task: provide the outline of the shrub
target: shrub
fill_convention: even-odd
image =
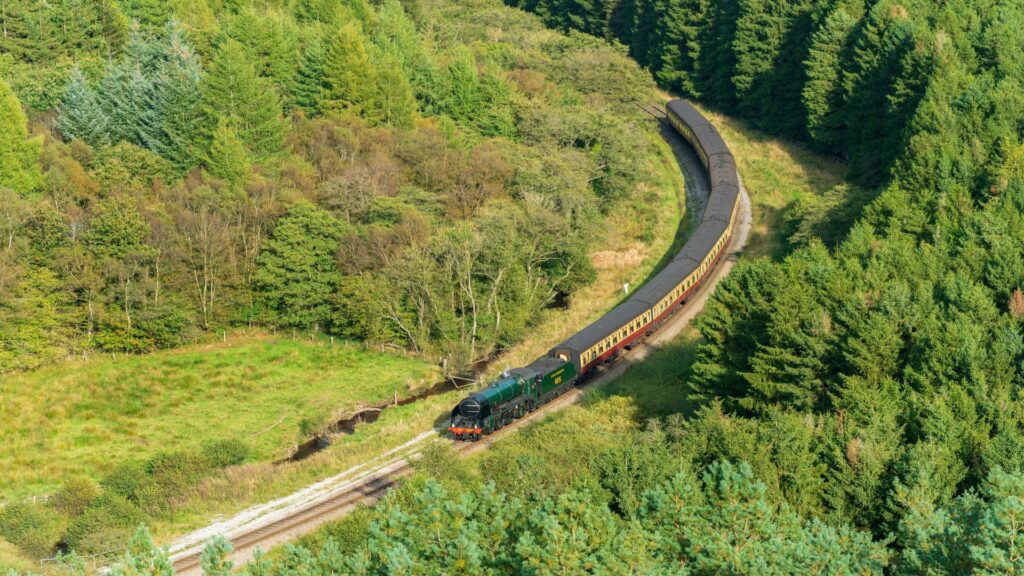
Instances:
[[[209,467],[216,468],[221,468],[242,463],[250,456],[250,449],[247,443],[238,439],[226,439],[208,442],[203,446],[202,453]]]
[[[145,465],[139,462],[129,462],[117,466],[107,477],[102,480],[101,485],[107,490],[115,494],[128,498],[132,497],[136,489],[147,478],[147,471]]]
[[[0,536],[15,545],[25,553],[35,558],[43,558],[50,555],[59,538],[58,519],[53,511],[41,504],[15,503],[0,509]]]
[[[72,520],[64,536],[64,542],[69,549],[85,554],[106,552],[121,548],[132,534],[134,529],[143,519],[141,509],[122,495],[108,492],[95,499],[90,506],[86,508],[83,514]]]
[[[92,501],[99,496],[99,490],[96,484],[91,479],[84,477],[71,477],[60,490],[55,493],[51,501],[52,507],[58,512],[66,517],[72,517],[82,514]]]
[[[145,467],[148,475],[135,489],[132,499],[145,511],[154,514],[167,511],[173,499],[198,482],[210,469],[207,459],[202,456],[180,452],[157,455],[146,463]]]

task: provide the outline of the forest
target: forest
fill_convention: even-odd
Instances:
[[[901,557],[895,565],[911,573],[1019,573],[1023,567],[1016,542],[1024,464],[1024,325],[1023,171],[1024,95],[1024,7],[1019,2],[982,0],[915,1],[911,0],[625,0],[618,2],[527,2],[519,5],[540,15],[550,26],[578,29],[620,42],[668,88],[749,121],[766,132],[796,139],[847,161],[850,177],[878,190],[852,227],[844,231],[814,229],[818,215],[797,204],[790,209],[809,218],[792,237],[788,255],[781,261],[744,261],[718,290],[698,326],[703,339],[686,379],[691,400],[725,423],[691,440],[709,446],[699,461],[707,465],[719,458],[750,461],[755,477],[775,490],[780,500],[806,516],[867,531]],[[813,209],[827,212],[845,209],[839,197]],[[979,540],[1002,539],[994,550]]]
[[[700,341],[692,358],[676,358],[676,376],[659,383],[693,403],[687,414],[646,415],[617,398],[605,399],[523,435],[522,445],[469,465],[440,450],[424,460],[420,473],[376,508],[361,511],[326,533],[243,567],[252,576],[295,574],[1023,574],[1024,454],[1024,48],[1024,5],[1010,0],[531,0],[512,4],[569,33],[567,42],[617,41],[670,90],[847,162],[850,177],[876,192],[850,227],[836,231],[832,215],[850,210],[843,196],[789,208],[793,223],[784,259],[744,259],[715,293],[698,324]],[[83,345],[121,349],[162,345],[163,335],[230,322],[301,326],[417,347],[457,343],[464,357],[519,333],[530,311],[587,279],[581,248],[608,201],[624,202],[621,183],[632,181],[630,129],[589,106],[625,106],[631,96],[608,86],[600,96],[552,95],[547,114],[519,101],[520,91],[545,90],[542,80],[431,52],[407,51],[395,30],[416,30],[417,9],[384,3],[373,25],[347,26],[322,47],[323,65],[304,43],[299,68],[286,84],[269,51],[244,52],[273,33],[234,39],[229,23],[246,9],[189,10],[190,49],[206,56],[197,105],[183,109],[211,117],[201,132],[182,139],[170,114],[154,137],[152,116],[111,117],[96,88],[107,83],[143,94],[194,64],[169,65],[143,46],[182,46],[173,24],[124,29],[98,9],[91,43],[54,34],[47,53],[33,54],[37,42],[8,42],[2,70],[12,89],[2,100],[4,155],[0,183],[21,191],[0,204],[10,213],[0,285],[18,295],[3,306],[8,364]],[[367,195],[325,192],[352,181],[367,157],[414,167],[410,180],[389,184],[401,191],[431,190],[435,154],[496,154],[489,146],[516,153],[504,171],[445,195],[425,209],[421,194],[371,194],[365,203],[331,205]],[[208,247],[209,258],[229,258],[232,267],[203,266],[203,247],[159,249],[162,227],[183,218],[123,199],[180,194],[189,217],[230,226],[231,254]],[[390,58],[406,84],[411,98],[382,102],[377,95],[342,101],[333,90],[349,81],[331,72]],[[235,117],[259,107],[234,104],[212,85],[227,77],[296,88],[321,65],[317,91],[237,89],[293,111],[284,130],[271,119]],[[504,231],[512,255],[536,254],[472,290],[460,285],[460,263],[502,262],[507,253],[465,252],[469,239]],[[168,573],[167,560],[141,531],[118,569],[127,574]],[[417,229],[403,214],[429,214],[446,224],[423,250],[396,255],[387,246]],[[534,193],[555,209],[542,224],[530,218],[487,220],[495,206],[476,202],[511,189],[503,214],[528,214]],[[426,139],[417,153],[360,154],[331,140],[380,146],[394,130],[407,130],[397,142]],[[359,242],[381,250],[371,263],[308,257]],[[13,93],[40,123],[49,117],[61,137],[28,136]],[[97,56],[61,77],[48,64],[82,45]],[[296,295],[274,285],[298,259],[303,277],[322,279]],[[517,305],[511,314],[467,315],[480,293]],[[337,306],[402,304],[353,326]],[[227,574],[226,541],[213,542],[203,560],[207,575]],[[440,257],[446,277],[416,276],[417,263]],[[309,34],[320,27],[296,8],[285,20]],[[189,299],[187,319],[162,311],[170,298]],[[460,73],[472,78],[472,115],[462,106]],[[138,2],[117,9],[144,22],[152,6]],[[175,163],[182,146],[197,146],[195,167]],[[587,82],[578,70],[561,70],[559,83]],[[208,321],[201,289],[204,271],[210,272]],[[168,174],[145,186],[134,177],[139,172]],[[125,191],[111,199],[98,197],[99,184]],[[30,38],[37,20],[9,25]],[[521,227],[538,225],[558,234],[521,234]],[[343,21],[368,21],[355,3]],[[285,142],[290,154],[274,157],[271,142]],[[419,289],[444,285],[454,292],[440,296]],[[352,59],[344,67],[328,64],[342,51]],[[355,165],[325,151],[351,150]],[[540,283],[497,281],[513,273]],[[305,198],[282,211],[281,196]],[[246,247],[255,234],[262,248],[255,256]],[[507,247],[493,241],[476,244],[480,251]],[[161,289],[163,278],[177,278],[178,288]],[[399,290],[397,300],[373,291]]]
[[[0,232],[0,373],[98,352],[135,353],[167,348],[240,327],[330,335],[442,358],[457,371],[522,338],[538,311],[567,299],[595,273],[585,253],[610,212],[620,209],[639,222],[656,217],[645,205],[642,160],[653,146],[632,103],[653,86],[648,76],[620,65],[624,58],[598,40],[578,35],[549,50],[564,52],[586,47],[613,55],[602,65],[636,81],[600,84],[592,62],[539,60],[513,48],[464,43],[453,28],[441,29],[418,2],[236,1],[76,0],[56,3],[5,0],[0,11]]]

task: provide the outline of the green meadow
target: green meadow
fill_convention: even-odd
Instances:
[[[98,479],[120,462],[145,459],[161,452],[194,450],[213,440],[241,439],[249,445],[252,460],[263,461],[285,457],[303,435],[299,432],[355,410],[436,382],[438,370],[421,359],[373,351],[356,344],[298,340],[267,336],[249,336],[145,356],[102,357],[0,378],[0,434],[5,448],[0,451],[0,500],[19,499],[52,491],[70,476],[80,475]]]

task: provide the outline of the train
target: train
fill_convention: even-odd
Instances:
[[[683,247],[661,271],[612,310],[588,326],[552,348],[547,354],[524,367],[509,370],[487,387],[467,397],[453,408],[448,430],[456,440],[477,441],[561,395],[591,375],[597,367],[651,334],[674,310],[688,301],[715,268],[731,241],[740,212],[740,181],[734,157],[718,131],[702,114],[686,101],[675,99],[666,104],[666,116],[669,123],[692,147],[706,170],[710,183],[710,195],[700,221]]]

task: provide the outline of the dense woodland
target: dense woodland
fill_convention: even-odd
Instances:
[[[1016,521],[1022,504],[1018,477],[1008,484],[1005,474],[1024,470],[1024,295],[1024,183],[1021,160],[1024,149],[1024,6],[1020,2],[981,0],[918,1],[912,0],[625,0],[618,2],[525,3],[551,24],[620,40],[666,86],[729,113],[740,115],[767,132],[802,139],[810,145],[848,160],[851,176],[879,190],[854,226],[844,234],[821,228],[816,234],[844,239],[826,244],[816,239],[814,221],[828,222],[828,212],[843,210],[843,198],[830,199],[818,207],[792,206],[807,218],[793,238],[791,253],[782,262],[752,261],[737,268],[716,294],[699,325],[704,341],[689,379],[695,401],[722,419],[721,427],[692,439],[709,445],[703,463],[719,458],[749,460],[760,479],[802,514],[867,530],[903,554],[913,571],[1009,573],[1022,571]],[[995,535],[1005,539],[998,554],[971,540]],[[999,518],[997,529],[977,526],[983,519]],[[999,494],[1016,483],[1007,501]]]
[[[616,50],[580,35],[532,48],[515,39],[491,41],[434,18],[417,2],[250,1],[6,0],[0,6],[0,230],[0,371],[33,367],[45,361],[101,351],[146,352],[240,325],[323,333],[446,357],[456,370],[521,337],[538,311],[568,296],[594,276],[586,251],[609,213],[617,211],[641,222],[653,221],[641,166],[654,149],[632,104],[654,87],[649,77]]]
[[[551,25],[619,41],[667,87],[848,161],[851,177],[878,190],[853,227],[840,232],[830,228],[833,214],[849,209],[841,195],[812,206],[791,206],[795,225],[785,259],[742,261],[716,293],[699,325],[703,342],[677,389],[694,400],[694,413],[653,420],[642,431],[611,433],[616,445],[586,452],[570,428],[528,436],[538,447],[566,445],[565,452],[526,454],[485,462],[481,476],[460,475],[461,463],[442,454],[428,458],[423,474],[377,507],[335,528],[326,544],[295,547],[247,567],[249,574],[729,574],[999,574],[1024,573],[1021,532],[1024,509],[1024,190],[1024,5],[1006,0],[620,0],[523,3]],[[259,144],[276,133],[255,121],[208,123],[204,167],[166,190],[227,190],[242,177],[250,209],[272,173],[296,182],[296,166],[261,162]],[[91,147],[51,141],[43,158],[51,191],[58,172],[71,182],[81,172],[58,166],[112,166],[92,175],[130,180],[138,163],[174,171],[173,157],[140,144]],[[405,73],[419,110],[438,110],[437,130],[491,136],[512,125],[512,141],[529,142],[520,107],[509,125],[496,104],[482,127],[419,95],[417,73]],[[249,266],[254,281],[236,294],[243,320],[289,309],[268,283],[276,256],[262,256]],[[68,103],[80,92],[81,112],[104,110],[84,88],[128,76],[114,57],[60,81]],[[344,226],[367,226],[341,208],[313,202],[294,209],[295,236],[310,237],[321,209]],[[160,555],[141,536],[127,557],[126,574],[165,572]],[[133,290],[139,282],[108,267],[104,318],[118,318],[120,285]],[[25,269],[59,284],[56,255],[21,252]],[[20,72],[11,84],[31,106],[49,77]],[[83,230],[80,251],[138,261],[91,238],[102,221]],[[198,51],[213,50],[212,64],[227,59],[228,44],[215,35],[193,39]],[[393,117],[390,106],[364,104],[371,111],[355,126],[370,131]],[[25,162],[1,178],[40,187],[39,170]],[[224,574],[223,543],[214,543],[205,560],[207,574]],[[286,132],[287,143],[321,124],[302,113]],[[485,69],[477,71],[482,103],[501,97]],[[59,108],[57,130],[75,126],[67,104],[48,102],[38,109]],[[600,423],[615,401],[605,401],[580,416]],[[111,139],[120,123],[112,118],[104,131],[78,139]],[[128,210],[96,201],[96,213],[127,214]],[[32,140],[8,155],[31,159]],[[362,330],[402,330],[394,319]],[[174,29],[155,27],[155,34],[173,44]],[[87,314],[82,333],[102,334]],[[245,158],[245,171],[216,168],[235,165],[231,158]],[[565,70],[561,83],[589,80]],[[34,70],[27,54],[13,70]],[[581,188],[586,199],[610,192]],[[275,83],[269,57],[263,77]],[[25,134],[2,137],[21,145]],[[153,222],[141,208],[136,221]]]

